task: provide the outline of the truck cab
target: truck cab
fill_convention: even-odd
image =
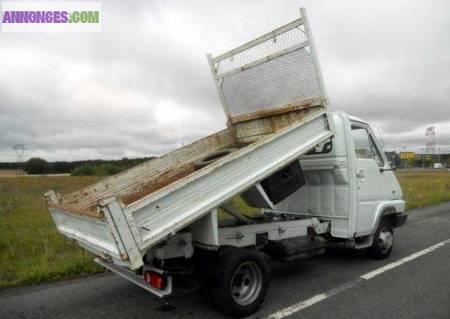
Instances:
[[[405,222],[405,203],[402,199],[402,192],[394,172],[369,124],[363,120],[356,117],[350,116],[343,112],[334,112],[331,116],[336,134],[328,140],[318,145],[311,151],[299,159],[306,181],[304,186],[276,206],[275,211],[285,211],[304,216],[308,215],[322,218],[331,222],[330,234],[335,238],[347,239],[356,247],[368,247],[372,242],[373,236],[380,221],[383,216],[389,216],[392,226],[398,226]]]

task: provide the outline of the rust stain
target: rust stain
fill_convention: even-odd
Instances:
[[[128,205],[138,200],[167,186],[183,178],[188,176],[194,172],[195,172],[194,165],[190,164],[185,167],[183,167],[177,170],[173,170],[167,171],[163,173],[155,180],[150,182],[145,185],[138,191],[120,196],[121,201],[126,205]]]
[[[256,119],[265,118],[271,116],[279,115],[304,109],[317,106],[322,106],[323,101],[314,99],[308,99],[302,101],[288,104],[280,107],[263,109],[255,112],[239,115],[235,116],[230,119],[230,123],[233,125],[238,123],[251,121]]]
[[[78,215],[82,215],[98,219],[104,219],[104,216],[97,211],[97,207],[95,206],[90,207],[86,209],[82,209],[77,207],[75,207],[69,204],[49,204],[48,207],[52,207],[60,209],[68,213],[76,214]]]
[[[123,204],[128,205],[175,182],[189,175],[195,171],[193,163],[179,169],[171,170],[164,172],[154,180],[140,187],[139,189],[127,194],[121,195],[119,193],[119,197]],[[104,219],[104,216],[97,211],[97,205],[95,204],[87,208],[74,207],[71,204],[52,204],[48,206],[59,208],[67,212],[92,217],[98,219]]]
[[[236,139],[237,143],[242,144],[246,142],[254,142],[268,135],[276,132],[296,122],[300,121],[310,114],[318,111],[318,109],[323,109],[323,106],[319,105],[310,106],[301,108],[283,108],[283,113],[271,114],[264,117],[254,118],[256,119],[240,122],[234,125],[236,132]]]
[[[199,156],[205,153],[221,148],[231,147],[234,143],[234,140],[230,128],[228,128],[201,139],[193,143],[166,154],[160,157],[144,163],[121,173],[107,178],[101,181],[70,194],[63,197],[63,203],[64,207],[74,206],[76,208],[71,210],[91,210],[95,213],[97,201],[108,196],[116,195],[135,194],[140,192],[147,193],[155,191],[168,185],[171,181],[162,182],[158,180],[169,178],[180,179],[172,176],[177,174],[182,178],[184,174],[190,174],[183,171]]]

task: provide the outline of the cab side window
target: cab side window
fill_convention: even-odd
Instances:
[[[383,167],[384,163],[382,157],[377,148],[372,138],[366,129],[363,127],[355,125],[352,125],[352,133],[355,149],[356,157],[364,159],[374,159],[379,167]]]

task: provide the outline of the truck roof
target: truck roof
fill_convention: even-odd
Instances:
[[[348,115],[348,116],[351,121],[363,123],[363,124],[367,124],[367,121],[364,120],[358,117],[350,115]]]

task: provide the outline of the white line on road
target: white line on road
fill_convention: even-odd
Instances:
[[[292,314],[308,307],[328,298],[328,294],[324,293],[312,297],[312,298],[303,301],[299,303],[289,307],[287,307],[269,316],[268,319],[280,319],[288,316]]]
[[[449,243],[450,243],[450,239],[448,239],[444,241],[427,248],[413,254],[409,256],[403,258],[395,262],[386,265],[375,270],[360,276],[361,279],[367,280],[371,279],[376,276],[401,265],[433,251]]]
[[[358,279],[330,290],[330,291],[316,295],[306,300],[300,302],[291,306],[284,308],[268,316],[267,319],[282,319],[304,309],[329,298],[330,297],[348,289],[354,287],[363,280],[369,280],[385,272],[433,251],[445,245],[450,243],[450,239],[441,242],[415,253],[409,256],[403,258],[395,262],[388,264],[373,271],[367,273],[359,277]]]
[[[326,299],[338,293],[353,287],[356,286],[361,279],[356,280],[340,286],[329,291],[328,292],[316,295],[308,299],[294,305],[285,308],[270,315],[267,319],[281,319],[291,315],[301,310],[313,305]]]

